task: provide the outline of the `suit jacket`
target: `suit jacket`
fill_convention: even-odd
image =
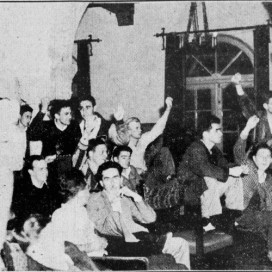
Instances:
[[[152,223],[156,220],[156,213],[148,204],[143,201],[139,202],[134,202],[131,198],[125,197],[125,196],[121,198],[121,203],[122,211],[121,213],[113,211],[111,204],[107,196],[103,190],[102,192],[92,193],[91,194],[87,205],[87,209],[89,217],[94,223],[97,230],[102,234],[112,236],[124,236],[126,239],[126,236],[133,236],[133,232],[134,233],[143,231],[148,232],[148,230],[142,226],[137,223],[138,222],[145,224]]]
[[[185,153],[179,166],[177,174],[178,178],[181,183],[185,183],[186,187],[185,192],[185,201],[190,203],[195,204],[200,202],[200,197],[204,191],[208,189],[204,179],[205,176],[211,177],[217,179],[218,181],[225,182],[227,181],[229,174],[229,168],[227,160],[223,156],[222,152],[215,146],[212,149],[212,155],[201,140],[199,140],[192,143],[188,148]]]
[[[267,175],[264,183],[259,183],[258,178],[258,169],[256,165],[252,159],[248,158],[248,154],[246,152],[246,144],[247,140],[245,140],[239,137],[235,144],[234,149],[234,154],[235,160],[239,165],[244,164],[248,166],[249,171],[247,175],[242,176],[243,185],[244,203],[244,208],[247,210],[265,210],[272,211],[272,178],[271,173],[267,170]],[[259,197],[259,203],[257,206],[255,200]],[[258,194],[257,198],[254,194]]]

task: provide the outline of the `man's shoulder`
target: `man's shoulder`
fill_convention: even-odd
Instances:
[[[102,192],[102,191],[98,192],[91,192],[89,196],[89,201],[98,201],[103,199],[104,198]]]
[[[205,145],[199,140],[197,140],[193,142],[192,141],[191,146],[190,144],[186,151],[186,153],[191,153],[197,151],[205,151],[206,149]]]

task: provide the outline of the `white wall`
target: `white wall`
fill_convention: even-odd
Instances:
[[[172,1],[174,2],[135,2],[134,26],[118,27],[116,16],[101,8],[88,9],[79,26],[80,20],[88,4],[87,2],[7,3],[0,3],[0,32],[1,36],[0,51],[0,96],[14,96],[18,93],[26,100],[32,104],[36,104],[45,94],[53,98],[69,98],[71,93],[71,82],[76,70],[76,63],[72,61],[72,49],[75,53],[74,39],[87,38],[89,34],[104,40],[100,43],[92,45],[94,55],[91,59],[91,67],[92,91],[98,102],[98,109],[106,118],[117,103],[122,102],[129,116],[134,115],[138,116],[145,122],[155,122],[158,117],[158,109],[163,106],[164,88],[164,68],[165,52],[161,50],[162,43],[160,38],[154,38],[154,34],[160,32],[163,26],[168,31],[182,31],[186,30],[189,13],[190,2]],[[268,17],[261,2],[219,2],[207,2],[208,19],[210,28],[253,25],[266,23]],[[237,35],[252,46],[252,36],[247,30]],[[201,17],[198,22],[202,22]]]
[[[0,96],[14,97],[18,94],[32,105],[36,105],[44,95],[52,98],[69,98],[71,94],[71,80],[75,72],[72,65],[72,56],[73,42],[80,19],[88,3],[0,3],[0,21],[1,27],[0,32],[1,36],[0,51]]]
[[[179,31],[186,31],[189,16],[190,2],[141,2],[135,4],[134,25],[118,27],[115,15],[106,10],[99,8],[89,9],[82,20],[76,35],[77,39],[86,39],[90,33],[96,38],[102,39],[101,43],[92,45],[94,56],[91,57],[91,73],[92,93],[97,99],[99,112],[107,118],[117,103],[123,104],[128,116],[139,116],[143,122],[155,122],[159,116],[159,108],[163,106],[164,90],[164,75],[165,51],[161,51],[162,43],[161,38],[155,38],[154,34],[160,32],[162,27],[166,27],[166,32]],[[260,2],[217,2],[206,2],[209,26],[210,29],[244,26],[260,24],[264,24],[268,18],[266,11]],[[226,33],[238,37],[253,47],[253,38],[252,31],[240,31]],[[201,3],[198,3],[199,23],[201,29],[203,28],[202,9]]]

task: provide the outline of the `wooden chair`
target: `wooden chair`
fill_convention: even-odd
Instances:
[[[202,223],[202,218],[200,200],[199,198],[199,203],[194,206],[194,213],[191,214],[190,223],[193,228],[175,232],[173,236],[183,237],[189,244],[190,250],[190,254],[195,255],[195,256],[199,263],[203,262],[205,258],[205,254],[210,253],[223,248],[233,245],[233,237],[230,235],[225,233],[211,232],[204,233]],[[184,188],[182,188],[177,185],[173,185],[173,189],[169,190],[163,186],[161,189],[157,188],[149,191],[145,190],[145,199],[154,210],[158,213],[163,210],[170,213],[173,208],[177,207],[180,212],[180,216],[179,223],[187,219],[182,212],[188,207],[183,198],[183,192]],[[167,189],[170,193],[171,194],[167,194]],[[167,216],[171,218],[171,215]]]

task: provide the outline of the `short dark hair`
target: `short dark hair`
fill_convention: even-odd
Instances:
[[[84,95],[80,97],[78,101],[79,101],[79,105],[82,101],[90,101],[92,103],[93,107],[96,106],[96,101],[94,97],[89,94],[85,95]]]
[[[88,155],[90,151],[95,151],[96,147],[99,145],[106,145],[106,146],[108,149],[106,141],[104,139],[100,138],[97,138],[89,140],[87,151],[87,156],[90,156]]]
[[[33,155],[31,156],[26,160],[25,167],[27,170],[32,169],[33,169],[33,165],[34,161],[38,161],[45,160],[45,158],[41,155]]]
[[[104,171],[112,168],[117,169],[120,176],[121,176],[122,172],[123,169],[122,169],[121,165],[115,162],[109,161],[106,162],[99,166],[96,176],[96,179],[98,182],[102,180],[103,174]]]
[[[261,149],[266,149],[270,151],[271,156],[272,158],[272,150],[270,146],[266,143],[262,143],[264,142],[257,144],[256,144],[251,147],[251,150],[249,156],[252,160],[253,156],[256,156],[257,152]]]
[[[264,103],[268,104],[270,99],[272,98],[272,91],[268,91],[270,92],[265,92],[263,95],[263,103]]]
[[[67,201],[77,195],[78,192],[85,189],[86,185],[86,184],[83,173],[79,170],[75,168],[72,168],[72,169],[65,173],[60,177],[60,193],[62,196],[64,204]]]
[[[57,99],[50,102],[50,115],[53,120],[55,118],[55,114],[59,114],[62,108],[69,108],[67,107],[71,108],[71,104],[70,100],[63,100]]]
[[[23,105],[21,105],[20,108],[20,113],[21,117],[25,112],[31,112],[32,113],[33,112],[33,108],[31,107],[27,104]]]
[[[208,116],[203,120],[199,123],[198,130],[198,135],[202,140],[203,136],[203,132],[208,131],[206,132],[210,131],[211,128],[212,130],[212,124],[220,124],[220,119],[217,117],[213,115],[209,115],[211,116]]]
[[[120,153],[124,151],[129,152],[131,155],[132,153],[132,149],[128,146],[124,146],[123,144],[122,146],[118,146],[114,148],[113,152],[112,157],[115,158],[119,157]]]

